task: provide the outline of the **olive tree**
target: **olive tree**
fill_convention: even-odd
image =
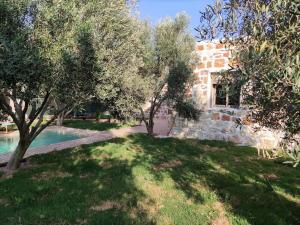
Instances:
[[[33,140],[64,111],[68,110],[80,101],[92,95],[96,84],[99,84],[102,71],[102,62],[106,60],[100,57],[102,53],[95,47],[95,42],[97,21],[108,21],[107,14],[101,14],[104,10],[109,11],[114,6],[120,8],[124,7],[124,1],[115,1],[115,5],[107,4],[107,1],[84,1],[71,0],[37,1],[26,0],[14,1],[5,1],[1,0],[0,6],[0,110],[12,118],[19,131],[19,142],[7,165],[8,170],[18,168],[23,157]],[[45,113],[51,109],[53,115],[48,121],[44,123]],[[109,29],[102,27],[101,33],[109,33]],[[54,107],[54,101],[59,101],[59,107]],[[124,13],[119,10],[119,14]]]
[[[140,110],[142,119],[146,125],[147,129],[149,135],[153,135],[154,117],[159,108],[164,104],[178,112],[182,116],[198,120],[199,112],[187,99],[186,94],[193,80],[193,72],[191,68],[195,54],[194,56],[195,43],[194,39],[188,31],[188,26],[189,20],[187,14],[178,14],[174,20],[167,18],[158,23],[156,27],[149,33],[147,41],[149,43],[144,61],[145,61],[142,72],[144,93],[146,101],[150,103],[149,107],[146,112],[144,107],[140,104]]]
[[[101,85],[97,85],[95,91],[96,96],[107,108],[112,114],[122,119],[133,115],[141,102],[145,102],[144,96],[143,96],[140,88],[143,83],[140,78],[140,69],[144,63],[144,54],[146,54],[146,44],[144,38],[145,30],[142,25],[143,23],[138,18],[130,5],[119,5],[115,2],[107,2],[107,5],[118,5],[118,7],[111,7],[103,12],[106,16],[107,20],[96,20],[97,24],[94,31],[97,35],[95,39],[95,46],[99,59],[103,68],[105,68],[102,75],[97,78]],[[107,28],[107,32],[103,33],[103,27]],[[121,9],[123,8],[123,14],[118,13]]]
[[[106,79],[108,90],[113,90],[114,95],[110,95],[107,99],[111,111],[116,112],[119,116],[124,117],[138,115],[145,124],[149,135],[153,135],[154,119],[156,113],[160,107],[164,104],[177,112],[182,116],[194,119],[198,118],[199,112],[186,97],[187,91],[193,80],[193,74],[191,68],[193,62],[195,42],[188,30],[188,17],[184,14],[179,14],[174,20],[167,18],[160,22],[156,27],[152,27],[146,22],[140,21],[134,18],[129,19],[127,24],[134,24],[134,26],[128,26],[125,30],[121,27],[121,33],[114,37],[114,42],[123,44],[114,45],[112,53],[107,58],[107,62],[114,65],[107,73],[119,74],[113,79]],[[98,92],[98,97],[106,98],[107,91],[101,88]]]
[[[17,2],[9,1],[0,1],[0,14],[1,18],[0,25],[0,65],[0,86],[1,90],[0,97],[0,107],[2,111],[12,117],[13,120],[18,128],[20,135],[20,141],[8,164],[8,169],[14,169],[18,167],[20,161],[34,136],[42,130],[39,128],[44,114],[49,103],[50,93],[45,87],[51,87],[51,79],[48,79],[50,72],[49,62],[42,56],[39,40],[35,39],[32,30],[34,29],[27,23],[31,23],[30,18],[33,18],[33,10],[29,5],[29,1],[21,1]],[[44,100],[41,105],[37,108],[37,99],[42,95]],[[30,109],[30,113],[27,121],[26,114]],[[38,119],[37,125],[33,125],[33,122]]]
[[[89,101],[93,97],[94,91],[93,91],[96,84],[96,80],[95,76],[101,74],[99,66],[96,61],[96,55],[93,45],[93,39],[90,27],[84,27],[78,30],[76,37],[77,48],[75,51],[65,52],[64,51],[62,63],[63,70],[61,71],[63,74],[63,78],[58,85],[59,85],[59,90],[65,90],[56,93],[53,103],[54,108],[57,110],[64,107],[65,109],[58,115],[56,120],[57,122],[56,124],[60,126],[63,124],[64,118],[68,115],[75,109],[80,108],[82,104]],[[72,89],[65,88],[72,84]]]

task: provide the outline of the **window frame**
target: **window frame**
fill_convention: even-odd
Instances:
[[[217,100],[217,86],[220,85],[222,86],[222,84],[218,83],[220,81],[218,81],[220,77],[223,74],[219,73],[211,73],[212,82],[211,85],[211,106],[213,107],[226,108],[230,108],[239,109],[241,106],[241,99],[242,93],[241,95],[242,88],[239,89],[239,100],[238,105],[231,105],[229,104],[230,100],[230,97],[228,92],[228,88],[226,88],[225,93],[226,97],[225,98],[225,105],[220,104],[216,104]]]

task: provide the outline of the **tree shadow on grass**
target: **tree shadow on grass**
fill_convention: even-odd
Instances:
[[[170,138],[164,139],[157,139],[142,135],[133,135],[126,139],[120,138],[91,145],[82,146],[72,149],[31,157],[32,168],[18,171],[13,178],[0,181],[0,218],[1,224],[106,224],[168,224],[156,222],[143,207],[139,207],[139,203],[148,204],[149,193],[145,193],[143,188],[138,186],[135,173],[139,170],[139,178],[149,179],[147,185],[154,183],[154,188],[160,188],[166,178],[173,181],[176,189],[198,206],[219,201],[225,205],[226,216],[232,224],[297,224],[297,217],[300,213],[299,204],[295,203],[295,199],[299,201],[299,169],[295,169],[270,161],[256,159],[254,149],[235,146],[229,143],[210,141],[182,140]],[[173,222],[177,219],[181,209],[175,210],[169,205],[165,205],[161,210],[170,210],[167,214],[172,216]],[[198,218],[187,208],[185,215]],[[208,221],[197,221],[196,224],[208,224]],[[176,199],[176,204],[187,204]],[[160,189],[153,189],[153,194]],[[152,176],[150,179],[148,173]]]
[[[134,182],[132,172],[132,167],[127,159],[123,159],[111,156],[111,152],[97,151],[97,149],[105,148],[112,143],[121,144],[125,139],[116,139],[109,142],[104,142],[93,145],[88,145],[72,149],[31,157],[32,168],[22,170],[16,173],[13,178],[0,182],[0,203],[1,207],[0,214],[0,218],[1,224],[52,224],[98,224],[155,224],[147,217],[146,213],[136,205],[145,197],[143,192],[137,188]]]
[[[152,172],[157,180],[162,180],[165,173],[168,173],[175,183],[178,190],[183,191],[187,197],[192,199],[198,203],[204,203],[207,199],[206,193],[203,192],[203,188],[216,195],[217,199],[226,205],[226,215],[232,224],[257,224],[266,225],[299,224],[300,207],[299,200],[300,192],[299,188],[300,172],[299,168],[295,169],[281,164],[277,164],[273,161],[258,159],[255,154],[255,149],[247,147],[239,147],[232,144],[218,141],[210,141],[180,140],[171,138],[165,139],[145,138],[145,135],[136,135],[131,137],[132,143],[141,147],[145,152],[147,157],[136,158],[136,163],[147,160],[153,167]],[[161,165],[167,162],[173,162],[177,160],[182,164],[173,167],[169,167],[159,170],[155,169],[157,165]]]

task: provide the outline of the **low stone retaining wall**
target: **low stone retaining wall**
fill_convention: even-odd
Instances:
[[[228,109],[211,109],[207,111],[202,113],[198,121],[189,121],[185,119],[179,118],[176,119],[175,125],[172,130],[170,135],[181,138],[195,138],[203,140],[205,139],[210,140],[219,140],[230,141],[238,144],[251,146],[264,149],[269,149],[278,147],[279,143],[283,136],[282,132],[261,127],[246,120],[246,110]],[[242,121],[244,125],[239,125],[236,121]]]

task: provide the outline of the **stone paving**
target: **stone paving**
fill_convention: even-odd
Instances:
[[[61,132],[70,132],[82,136],[81,138],[74,140],[57,143],[35,148],[30,148],[25,154],[24,158],[34,155],[39,154],[43,154],[48,153],[52,151],[57,151],[65,149],[70,148],[76,147],[81,145],[90,144],[102,141],[108,140],[119,137],[123,137],[131,134],[140,133],[145,133],[146,131],[145,126],[138,126],[126,128],[117,129],[113,129],[106,131],[95,131],[80,129],[69,128],[63,127],[52,126],[46,129],[49,130],[58,130]],[[8,153],[0,154],[0,164],[8,162],[9,158],[12,153]]]

